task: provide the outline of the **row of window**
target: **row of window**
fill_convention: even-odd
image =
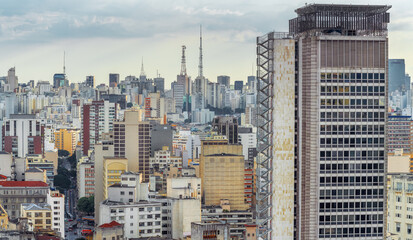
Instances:
[[[385,74],[383,73],[321,73],[320,76],[320,80],[329,79],[350,80],[359,80],[363,79],[368,80],[384,80],[385,78]]]
[[[321,173],[335,173],[343,171],[347,171],[366,170],[375,170],[378,172],[382,172],[384,169],[384,164],[382,163],[369,164],[365,163],[361,164],[352,164],[346,163],[340,164],[342,163],[337,164],[336,163],[332,164],[320,164],[320,169]]]
[[[384,206],[383,208],[384,203],[382,201],[380,202],[333,202],[319,203],[319,208],[320,212],[334,212],[365,211],[384,211]]]
[[[345,96],[385,96],[385,87],[383,86],[321,86],[320,92],[321,91],[321,96],[338,96],[336,95]]]
[[[320,108],[353,108],[374,109],[384,109],[385,105],[384,101],[382,102],[378,99],[320,99]]]
[[[384,147],[385,139],[386,138],[320,138],[320,146],[321,148],[326,147],[348,147],[352,148],[379,147]]]
[[[335,215],[319,216],[319,221],[321,225],[326,224],[374,224],[378,222],[383,222],[383,215],[379,214],[363,214],[359,215],[355,214],[357,215]]]
[[[364,122],[368,121],[369,122],[373,121],[376,122],[381,121],[385,121],[385,112],[370,112],[364,111],[362,112],[321,112],[320,115],[320,121],[324,121],[329,122],[329,121],[350,122],[360,122],[360,121]]]
[[[352,237],[350,238],[371,237],[382,237],[383,235],[383,229],[382,227],[362,228],[364,227],[360,228],[320,228],[319,231],[319,238],[345,238]]]
[[[332,190],[329,189],[325,190],[320,190],[320,194],[319,198],[322,199],[358,199],[363,198],[370,197],[373,199],[384,198],[384,189],[330,189]]]
[[[323,186],[342,186],[346,185],[357,186],[381,186],[384,182],[384,177],[382,176],[361,176],[363,177],[357,176],[358,177],[350,176],[334,176],[332,177],[329,176],[325,177],[320,177],[320,185]]]
[[[320,134],[330,134],[334,135],[347,134],[358,134],[356,135],[365,134],[384,134],[385,132],[385,125],[320,125]]]

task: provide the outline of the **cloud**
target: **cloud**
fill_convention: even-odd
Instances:
[[[227,9],[213,9],[206,7],[205,7],[198,9],[191,7],[177,6],[173,9],[176,11],[190,15],[203,14],[215,16],[218,15],[225,15],[242,16],[245,14],[239,11],[234,11]]]

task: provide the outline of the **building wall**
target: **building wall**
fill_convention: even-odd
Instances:
[[[99,205],[104,199],[105,201],[104,194],[104,185],[103,178],[104,160],[104,156],[114,156],[114,149],[113,144],[96,144],[95,147],[94,161],[95,167],[95,194],[94,198],[95,202],[94,201],[95,211],[95,219],[99,219]]]
[[[172,239],[183,239],[186,237],[191,235],[191,222],[197,222],[201,220],[201,203],[200,199],[174,199],[172,203]]]
[[[55,135],[55,147],[59,149],[60,150],[65,150],[69,152],[71,154],[73,154],[76,148],[77,144],[79,140],[79,133],[77,130],[65,129],[60,129],[54,133]]]
[[[278,39],[274,41],[274,78],[273,76],[274,96],[272,101],[273,107],[272,117],[273,123],[272,139],[273,145],[273,177],[273,188],[272,207],[274,205],[272,219],[272,239],[292,239],[294,235],[294,156],[295,113],[295,83],[294,79],[295,73],[295,41],[291,39]]]
[[[52,228],[52,212],[50,208],[50,205],[47,205],[41,204],[41,209],[37,209],[35,206],[35,210],[25,209],[22,204],[21,211],[21,217],[23,218],[27,218],[29,222],[30,224],[30,221],[33,225],[32,226],[34,230],[34,231],[47,229],[51,230]]]
[[[104,157],[103,174],[103,195],[104,199],[108,199],[108,187],[114,184],[122,182],[121,181],[121,177],[122,173],[128,171],[128,161],[126,158],[122,158]]]
[[[47,196],[47,203],[50,205],[52,214],[52,229],[59,233],[64,240],[65,236],[65,195],[62,194],[57,191],[50,191],[48,195]]]
[[[213,205],[219,205],[221,199],[227,199],[230,201],[231,209],[238,210],[245,210],[249,207],[245,202],[244,178],[245,174],[244,167],[245,167],[244,160],[242,153],[242,145],[228,145],[225,140],[223,141],[202,141],[202,153],[200,161],[200,174],[202,181],[201,185],[202,189],[203,203],[208,206]],[[220,145],[215,145],[212,143],[217,143]]]
[[[413,239],[413,174],[392,174],[388,176],[388,194],[387,201],[388,205],[387,216],[387,229],[390,234],[394,235],[395,239]],[[383,221],[383,218],[375,220],[378,221]]]

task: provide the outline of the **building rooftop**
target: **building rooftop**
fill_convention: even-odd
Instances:
[[[31,167],[33,168],[30,168],[25,171],[26,173],[28,172],[37,173],[35,172],[43,173],[43,170],[40,169],[36,167]]]
[[[51,210],[51,208],[49,204],[45,203],[36,203],[38,204],[32,203],[22,203],[21,206],[22,206],[24,210],[29,211],[38,211]]]
[[[44,182],[40,181],[0,181],[0,186],[5,187],[48,187],[48,184]]]
[[[391,8],[391,6],[387,5],[359,5],[337,4],[306,4],[305,6],[297,9],[294,11],[298,14],[305,14],[323,12],[362,12],[369,13],[373,15],[380,13],[384,13],[385,12]]]
[[[111,221],[113,222],[103,224],[98,227],[101,228],[110,228],[115,227],[122,226],[121,224],[115,221]]]
[[[36,115],[34,114],[10,114],[9,120],[10,119],[36,119]]]

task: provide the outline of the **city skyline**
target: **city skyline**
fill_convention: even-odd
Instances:
[[[108,83],[109,73],[119,73],[121,81],[128,75],[139,76],[142,57],[148,78],[155,78],[158,71],[165,80],[166,87],[170,88],[170,83],[175,80],[180,70],[181,45],[187,45],[187,70],[193,81],[198,74],[199,24],[203,25],[204,75],[215,83],[217,75],[229,75],[233,81],[240,80],[246,81],[246,77],[255,73],[255,46],[256,36],[260,36],[273,29],[288,32],[288,26],[283,19],[291,19],[295,13],[289,10],[304,5],[306,1],[294,1],[284,4],[268,1],[260,2],[242,1],[221,3],[214,1],[206,3],[202,2],[168,2],[160,4],[158,1],[144,2],[127,1],[120,5],[110,1],[67,2],[54,3],[45,1],[43,5],[36,5],[31,1],[19,2],[5,3],[0,15],[1,20],[0,51],[4,57],[0,59],[0,76],[5,76],[9,68],[15,66],[20,82],[44,80],[52,82],[53,74],[63,72],[63,52],[66,51],[66,71],[70,82],[83,82],[88,75],[95,75],[96,84]],[[392,2],[391,16],[391,23],[389,29],[389,58],[406,58],[406,73],[413,72],[413,58],[408,55],[405,47],[413,38],[407,31],[413,27],[409,22],[411,18],[406,7],[412,3],[403,0]],[[368,1],[354,1],[353,4],[368,4]],[[383,0],[375,4],[389,4]],[[323,4],[328,1],[318,1]]]

